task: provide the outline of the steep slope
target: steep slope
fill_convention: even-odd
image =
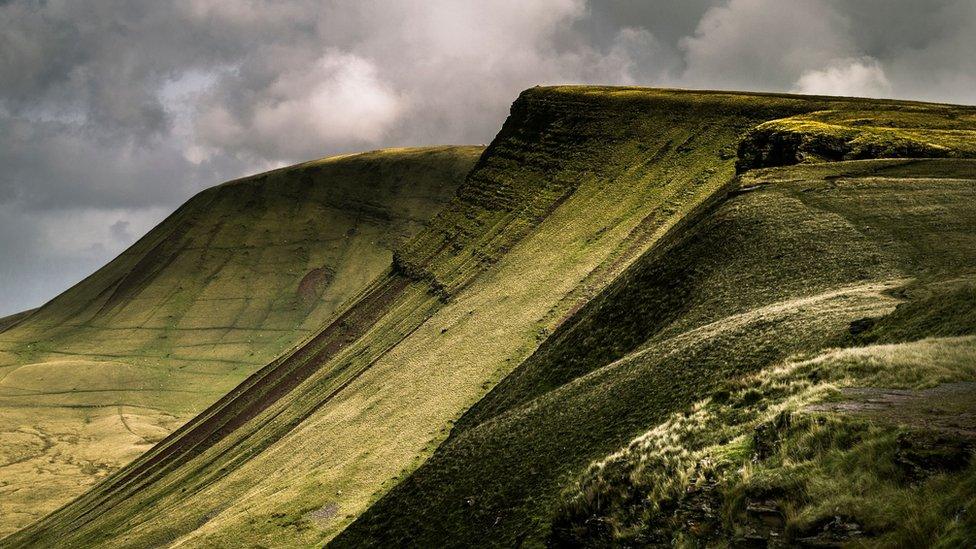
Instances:
[[[373,283],[360,299],[301,349],[269,365],[169,439],[65,509],[10,540],[14,544],[44,544],[63,536],[80,544],[146,545],[171,543],[313,543],[333,536],[400,476],[422,462],[446,434],[449,423],[534,350],[552,329],[733,177],[737,137],[761,121],[813,110],[821,104],[805,100],[621,89],[561,88],[529,90],[517,100],[508,121],[460,190],[457,199],[395,257],[391,271]]]
[[[284,351],[307,338],[388,267],[394,248],[417,232],[450,198],[483,149],[479,147],[445,147],[424,149],[398,149],[319,160],[227,183],[201,192],[114,261],[41,308],[4,322],[0,345],[0,534],[7,533],[49,513],[143,452]]]
[[[764,201],[772,194],[795,197],[807,207],[845,220],[865,237],[878,244],[879,259],[891,261],[891,276],[908,275],[910,280],[863,278],[838,291],[877,282],[892,288],[859,313],[849,300],[832,311],[804,302],[806,322],[776,327],[779,337],[790,337],[809,328],[814,315],[832,316],[839,308],[852,322],[837,322],[825,343],[803,346],[800,351],[753,374],[728,382],[667,419],[619,451],[593,464],[563,496],[550,542],[562,544],[659,543],[675,540],[817,546],[848,544],[883,547],[961,547],[976,543],[976,517],[971,510],[976,502],[976,420],[976,296],[974,292],[976,223],[976,165],[964,162],[915,162],[903,165],[871,163],[860,177],[849,177],[851,167],[763,171],[743,182]],[[848,256],[875,250],[833,240],[829,245]]]
[[[669,544],[682,541],[723,543],[836,542],[855,536],[924,547],[940,539],[949,546],[976,536],[976,524],[970,511],[960,525],[956,509],[971,509],[974,467],[965,465],[976,423],[957,423],[976,412],[974,355],[976,251],[976,161],[906,161],[846,162],[748,173],[725,200],[705,213],[666,250],[646,255],[549,339],[541,348],[464,416],[439,451],[335,540],[336,546],[466,544],[472,543],[585,546]],[[956,391],[944,417],[918,418],[915,431],[932,422],[969,430],[943,444],[897,444],[912,432],[897,421],[862,424],[831,415],[828,424],[801,419],[807,408],[840,387],[855,386],[914,388],[968,381]],[[911,477],[891,465],[911,450],[923,455],[927,448],[935,464]],[[945,461],[959,480],[936,475]],[[906,347],[877,344],[911,341]],[[869,341],[876,346],[843,348]]]
[[[541,516],[534,539],[541,540],[561,484],[553,477],[574,473],[648,427],[667,407],[636,413],[618,427],[593,405],[555,411],[558,424],[574,433],[585,425],[597,426],[578,453],[566,438],[532,423],[541,439],[515,424],[480,441],[460,438],[496,421],[465,421],[428,464],[410,476],[446,438],[451,424],[556,332],[563,335],[599,305],[586,305],[639,258],[664,257],[734,183],[741,137],[763,122],[828,111],[858,110],[876,114],[930,115],[916,133],[930,140],[952,121],[973,116],[973,109],[894,102],[620,88],[563,87],[528,89],[513,105],[512,114],[447,208],[394,255],[390,268],[303,346],[275,360],[138,460],[66,507],[4,541],[11,545],[155,546],[311,545],[329,540],[378,500],[365,519],[338,541],[440,544],[449,541],[516,543],[526,521]],[[567,381],[632,352],[650,336],[641,332],[658,309],[648,306],[640,316],[623,312],[592,326],[597,350],[563,376]],[[531,407],[552,388],[532,386],[490,405]],[[636,383],[607,413],[624,417],[645,382]],[[735,302],[730,300],[688,312],[687,323],[721,313]],[[613,319],[636,317],[623,328],[636,333],[616,348]],[[524,469],[518,462],[522,453],[529,464],[565,460],[566,468]],[[681,376],[651,378],[659,392]],[[507,505],[517,520],[488,515]],[[689,401],[696,393],[689,385],[673,402]],[[865,138],[880,142],[891,136],[880,129]],[[665,284],[694,285],[694,279],[669,278]],[[686,262],[674,274],[698,273]],[[462,514],[487,510],[476,521]],[[843,268],[826,279],[849,277]]]

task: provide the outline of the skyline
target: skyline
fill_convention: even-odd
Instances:
[[[386,147],[491,141],[519,91],[539,84],[582,83],[854,95],[975,104],[976,96],[976,4],[962,0],[925,2],[728,0],[679,2],[586,2],[575,0],[473,3],[440,2],[222,2],[201,0],[169,3],[96,1],[43,3],[16,1],[0,2],[0,152],[6,166],[0,184],[0,316],[39,305],[109,261],[197,191],[232,178],[317,157]]]

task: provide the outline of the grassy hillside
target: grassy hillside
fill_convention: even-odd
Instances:
[[[798,114],[814,107],[806,100],[611,89],[568,88],[530,90],[513,105],[512,115],[461,188],[455,201],[397,255],[389,272],[369,286],[360,299],[299,350],[266,367],[180,431],[74,504],[10,541],[43,545],[54,536],[69,536],[78,542],[140,546],[170,542],[304,544],[329,539],[427,456],[445,436],[452,421],[525,358],[567,317],[727,182],[734,175],[735,147],[740,135],[763,120]]]
[[[49,513],[146,450],[284,351],[306,339],[389,266],[394,248],[417,232],[449,200],[482,151],[481,147],[449,147],[392,150],[320,160],[227,183],[201,192],[114,261],[38,310],[0,321],[0,534],[8,533]]]
[[[855,528],[879,541],[927,545],[942,536],[947,546],[973,538],[975,523],[958,524],[954,505],[967,509],[974,470],[963,463],[951,471],[959,480],[922,467],[917,480],[892,473],[900,434],[930,427],[922,416],[909,428],[861,414],[855,417],[825,412],[849,408],[830,404],[810,419],[809,407],[851,386],[919,388],[964,381],[973,385],[948,407],[952,412],[930,412],[944,423],[972,413],[976,386],[973,285],[976,269],[976,162],[911,160],[851,162],[748,173],[725,201],[704,214],[665,251],[648,254],[564,326],[465,416],[432,458],[337,538],[336,546],[385,545],[399,539],[420,547],[448,539],[460,546],[487,539],[500,545],[552,543],[557,545],[666,544],[686,538],[719,542],[816,538],[839,515],[838,528]],[[976,425],[970,420],[958,430],[938,430],[950,449],[972,443]],[[850,467],[863,476],[850,480]]]
[[[958,141],[974,135],[973,108],[895,102],[627,88],[559,87],[526,90],[513,105],[511,115],[446,208],[393,255],[388,268],[302,345],[274,360],[150,451],[66,507],[3,541],[10,546],[45,546],[56,543],[84,546],[308,546],[331,540],[337,544],[424,545],[543,542],[554,532],[576,532],[572,492],[589,466],[732,380],[829,342],[854,319],[886,314],[898,300],[887,291],[941,269],[959,277],[969,270],[971,165],[962,160],[844,164],[856,183],[846,196],[770,184],[746,193],[736,173],[759,166],[821,160],[803,140],[760,134],[763,123],[823,117],[844,142],[893,156],[912,156],[916,149],[887,146],[896,136],[882,130],[892,120],[911,120],[912,139],[935,143],[961,158],[972,152],[940,137],[951,129]],[[802,177],[812,189],[842,187],[836,174],[811,164]],[[891,220],[916,201],[920,209],[905,226]],[[880,176],[887,190],[877,195],[860,188]],[[910,180],[920,191],[904,199],[898,194]],[[868,222],[883,228],[876,235],[856,223]],[[939,180],[906,179],[900,170]],[[933,260],[922,245],[941,249]]]

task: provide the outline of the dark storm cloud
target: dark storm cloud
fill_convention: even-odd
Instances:
[[[880,95],[976,103],[976,4],[970,0],[661,0],[497,0],[482,2],[451,0],[346,1],[178,0],[167,2],[124,0],[0,1],[0,281],[0,315],[37,304],[107,260],[193,192],[230,177],[312,157],[383,146],[490,141],[519,90],[539,83],[584,82]]]

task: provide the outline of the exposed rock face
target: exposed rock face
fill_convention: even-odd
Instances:
[[[941,158],[954,156],[949,148],[908,138],[892,137],[882,138],[862,131],[845,129],[836,132],[796,129],[774,123],[761,125],[749,132],[739,145],[736,168],[739,173],[758,168],[784,166],[807,162],[815,162],[872,159],[877,158]]]

